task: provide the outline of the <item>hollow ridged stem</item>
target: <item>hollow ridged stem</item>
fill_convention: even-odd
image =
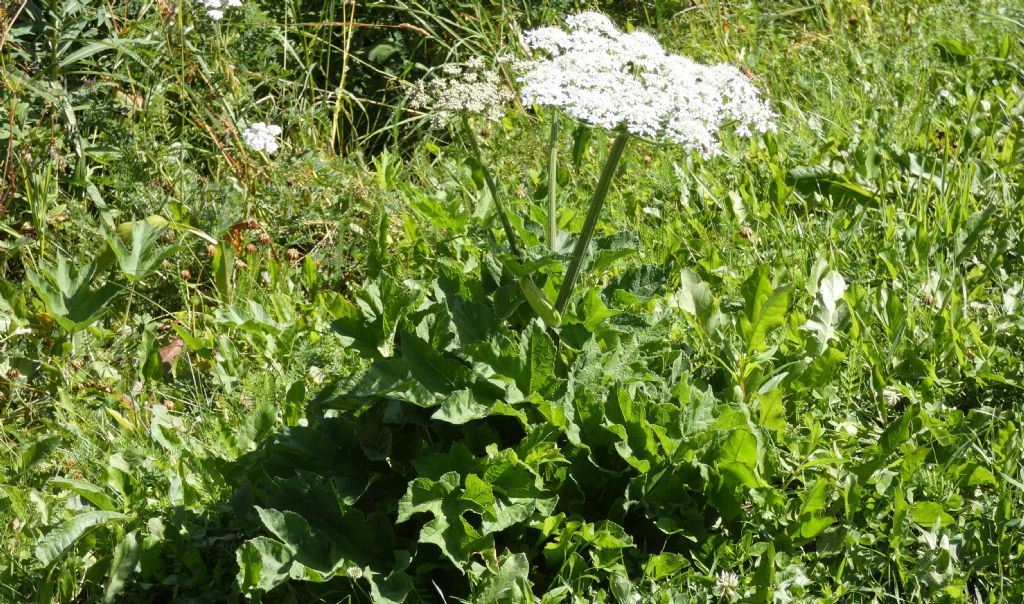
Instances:
[[[552,119],[548,153],[548,177],[547,200],[547,235],[548,249],[552,252],[556,252],[556,239],[557,227],[556,220],[557,176],[557,147],[559,124],[557,115],[552,112]]]
[[[520,261],[523,257],[516,242],[515,233],[506,213],[504,207],[498,194],[496,185],[484,161],[483,155],[475,133],[471,126],[468,115],[463,113],[461,117],[464,132],[477,162],[481,169],[485,183],[492,198],[511,250]]]
[[[608,193],[619,162],[630,136],[628,132],[621,131],[615,139],[604,165],[597,187],[595,191],[582,229],[574,247],[568,269],[559,291],[555,305],[555,309],[559,314],[564,314],[569,302],[585,257],[591,241],[606,197]]]

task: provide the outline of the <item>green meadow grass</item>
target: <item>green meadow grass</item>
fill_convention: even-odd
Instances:
[[[1017,143],[1024,120],[1024,6],[1015,1],[823,0],[576,2],[557,0],[246,2],[215,23],[191,2],[26,1],[0,9],[0,601],[77,602],[1018,602],[1024,599],[1022,381],[1024,373],[1022,149]],[[708,161],[674,147],[633,141],[622,160],[578,292],[556,329],[526,304],[478,162],[459,133],[428,129],[429,117],[406,106],[411,84],[444,62],[519,52],[519,33],[585,8],[604,10],[622,26],[649,29],[674,53],[745,68],[779,114],[777,132],[749,141],[726,139],[724,157]],[[516,107],[499,123],[474,122],[487,170],[495,176],[535,285],[553,300],[611,139],[551,113]],[[558,121],[558,250],[546,252],[547,132]],[[282,126],[282,149],[268,157],[245,148],[239,132],[256,120]]]

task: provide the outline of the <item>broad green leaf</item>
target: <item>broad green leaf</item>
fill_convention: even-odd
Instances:
[[[276,540],[261,536],[245,542],[236,552],[236,558],[239,569],[237,576],[237,582],[240,589],[243,593],[251,593],[255,589],[263,591],[268,591],[276,587],[288,579],[293,562],[293,554],[286,545]]]
[[[114,602],[127,585],[128,578],[134,573],[140,557],[142,546],[142,538],[137,531],[131,531],[115,547],[104,591],[103,602],[106,604]]]
[[[473,602],[515,603],[533,600],[529,579],[529,562],[525,554],[505,555],[499,563],[496,569],[486,568],[475,587],[472,599]]]
[[[82,535],[91,528],[101,525],[112,520],[117,520],[126,518],[125,514],[109,511],[91,511],[78,514],[66,521],[43,536],[37,543],[34,549],[34,553],[38,561],[46,567],[67,552]]]
[[[39,297],[46,304],[46,309],[65,330],[72,332],[77,332],[100,318],[104,312],[107,305],[121,289],[116,283],[107,283],[97,289],[91,289],[96,275],[96,264],[92,263],[80,268],[72,267],[64,256],[59,255],[56,267],[40,263],[39,272],[30,270],[26,271],[26,277]]]
[[[753,601],[763,604],[767,604],[773,601],[773,596],[776,580],[776,572],[775,568],[776,552],[774,544],[770,542],[766,542],[764,551],[759,557],[753,573],[753,585],[756,589],[753,597]]]
[[[109,511],[113,511],[116,506],[107,493],[100,487],[86,481],[73,479],[61,478],[56,478],[51,480],[51,484],[59,488],[63,488],[71,491],[79,495],[92,503],[101,510]]]
[[[758,405],[757,409],[759,425],[768,430],[772,430],[780,433],[785,431],[787,425],[786,414],[786,410],[783,400],[783,392],[781,388],[774,388],[770,392],[762,394],[758,393],[757,400]]]
[[[145,219],[121,225],[115,234],[108,234],[106,240],[117,259],[122,272],[132,283],[141,280],[160,265],[170,250],[160,251],[157,246],[158,239],[167,229],[168,222],[160,216],[150,216]],[[123,235],[126,230],[128,237]]]
[[[462,389],[445,398],[438,409],[434,412],[431,418],[453,424],[463,424],[490,416],[493,406],[479,403],[469,389]]]
[[[963,226],[957,233],[956,240],[956,246],[954,262],[959,265],[966,260],[973,253],[985,231],[988,227],[990,218],[994,215],[997,209],[997,204],[989,204],[988,206],[975,212],[968,217]]]
[[[17,468],[19,473],[23,473],[47,459],[60,444],[61,440],[59,435],[55,434],[46,434],[24,446],[19,455],[19,464]]]
[[[947,526],[955,522],[954,518],[948,514],[940,503],[923,501],[914,503],[910,509],[910,514],[915,523],[927,528],[934,526],[937,522],[943,527]]]
[[[756,437],[748,429],[740,428],[732,431],[719,448],[715,466],[722,475],[729,478],[735,484],[742,484],[749,487],[758,487],[764,485],[756,473],[759,457],[759,449]]]
[[[528,345],[529,379],[528,390],[529,394],[537,393],[543,395],[548,395],[556,381],[555,374],[555,368],[557,351],[549,335],[535,323],[530,328]]]
[[[757,440],[751,432],[745,429],[737,429],[732,431],[719,448],[718,460],[738,463],[752,470],[757,467],[758,457],[758,447]]]
[[[813,515],[824,510],[827,502],[829,482],[823,479],[818,479],[811,488],[804,496],[801,511],[801,515]]]
[[[812,539],[818,535],[834,523],[835,519],[829,516],[822,517],[818,516],[811,516],[800,521],[799,530],[800,537],[804,539]]]
[[[812,350],[816,356],[820,356],[828,347],[830,342],[836,337],[835,325],[838,303],[842,298],[847,286],[845,279],[837,271],[831,271],[821,279],[818,289],[818,301],[816,305],[817,311],[815,317],[807,321],[802,328],[813,333],[815,337],[815,345]]]
[[[611,586],[613,594],[619,604],[633,604],[642,598],[631,581],[626,577],[619,574],[614,574],[611,579]]]
[[[690,562],[684,555],[668,552],[664,552],[659,554],[651,556],[644,565],[644,572],[645,576],[657,581],[658,580],[671,577],[690,566]]]
[[[784,323],[786,311],[789,305],[789,287],[784,286],[773,289],[769,280],[767,267],[761,266],[744,283],[741,289],[744,299],[744,313],[740,320],[740,327],[749,353],[765,348],[767,334],[772,329]]]
[[[715,314],[715,302],[709,286],[701,280],[697,274],[687,268],[681,272],[680,287],[670,298],[670,303],[676,305],[695,318],[705,332],[710,332],[713,328],[712,319]]]
[[[460,569],[468,565],[475,552],[483,550],[493,550],[493,536],[482,536],[460,513],[450,516],[438,516],[424,525],[420,532],[419,542],[437,545],[445,555]]]
[[[230,304],[233,298],[234,290],[234,283],[233,279],[234,267],[234,249],[231,243],[227,242],[221,242],[216,248],[213,259],[214,284],[222,302]]]
[[[397,570],[385,576],[371,571],[365,575],[369,581],[371,589],[370,594],[374,604],[401,604],[405,602],[407,597],[414,589],[413,579],[407,573]]]

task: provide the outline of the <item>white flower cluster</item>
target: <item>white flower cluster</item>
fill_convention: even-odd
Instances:
[[[213,20],[221,20],[224,16],[224,10],[231,7],[242,7],[242,0],[196,0],[206,11],[206,15]]]
[[[526,63],[520,76],[522,101],[526,104],[558,107],[577,119],[608,129],[626,128],[631,134],[677,143],[711,157],[721,150],[717,134],[723,126],[732,124],[740,136],[772,130],[775,115],[761,98],[758,90],[740,70],[730,65],[703,65],[681,56],[668,54],[654,37],[644,32],[623,33],[602,13],[584,12],[566,18],[568,30],[546,27],[526,32],[524,39],[527,46],[547,56]]]
[[[276,138],[282,133],[282,129],[278,126],[273,124],[267,124],[263,122],[258,122],[253,124],[243,131],[241,135],[244,143],[250,148],[258,152],[265,152],[270,155],[278,150],[279,144]]]
[[[720,598],[734,599],[738,595],[738,591],[740,584],[740,578],[735,572],[721,571],[716,576],[715,581],[715,585],[713,590],[715,595]]]
[[[498,121],[503,117],[507,104],[514,96],[511,90],[503,84],[495,71],[488,69],[483,59],[473,58],[462,64],[453,63],[442,66],[440,75],[427,81],[422,80],[417,82],[410,101],[411,107],[429,112],[432,126],[438,129],[447,126],[452,117],[462,112],[466,112],[480,115],[491,121]]]

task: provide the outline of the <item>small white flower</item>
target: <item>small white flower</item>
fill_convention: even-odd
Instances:
[[[887,404],[891,405],[895,405],[901,400],[902,396],[899,390],[893,386],[889,386],[884,389],[882,395]]]
[[[282,129],[278,126],[273,124],[267,124],[263,122],[256,122],[242,132],[242,138],[244,143],[250,148],[258,152],[264,152],[271,154],[277,151],[279,147],[277,137],[282,133]]]
[[[241,0],[196,0],[197,4],[204,8],[206,12],[206,16],[215,21],[222,19],[225,15],[225,8],[236,8],[242,6]]]
[[[351,579],[356,580],[360,579],[363,575],[363,572],[361,568],[354,566],[350,566],[346,571],[347,574]]]
[[[641,31],[626,33],[619,31],[606,16],[595,12],[584,12],[565,19],[569,31],[548,27],[525,32],[523,41],[531,49],[547,56],[524,64],[520,78],[522,84],[521,97],[524,103],[557,107],[579,120],[607,129],[623,128],[638,136],[669,141],[711,156],[719,152],[718,130],[733,124],[738,135],[747,136],[772,130],[775,115],[761,98],[759,91],[738,68],[724,64],[706,66],[681,56],[667,54],[654,36]]]
[[[739,576],[735,572],[720,571],[716,577],[714,593],[717,597],[732,599],[738,595],[738,590],[740,582]]]
[[[991,109],[991,102],[984,99],[980,101],[980,105],[981,109],[984,114],[988,114]]]

